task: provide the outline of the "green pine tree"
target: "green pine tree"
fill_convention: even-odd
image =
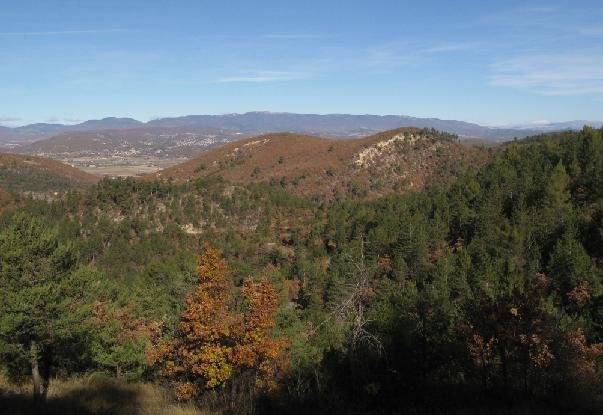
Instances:
[[[53,370],[64,362],[63,357],[68,357],[68,364],[73,367],[82,353],[78,350],[84,343],[82,334],[87,320],[78,310],[84,312],[85,291],[90,289],[84,281],[84,273],[75,272],[76,256],[72,245],[59,242],[57,229],[47,227],[39,220],[25,214],[17,214],[0,234],[0,357],[11,375],[23,376],[29,371],[33,384],[34,402],[45,398]]]

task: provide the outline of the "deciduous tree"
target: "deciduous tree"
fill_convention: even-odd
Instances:
[[[228,278],[232,271],[218,250],[206,245],[199,259],[198,275],[199,279],[197,287],[186,299],[186,309],[182,315],[177,337],[160,340],[148,353],[150,363],[160,366],[162,375],[172,380],[178,399],[190,399],[201,395],[203,391],[224,387],[233,388],[237,377],[251,380],[251,392],[258,386],[271,386],[279,369],[280,359],[287,343],[286,339],[273,337],[270,332],[275,326],[274,318],[278,305],[278,295],[272,284],[265,279],[255,282],[250,278],[244,281],[242,292],[245,299],[244,309],[241,313],[235,310],[235,288]]]

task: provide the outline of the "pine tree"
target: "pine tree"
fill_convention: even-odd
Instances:
[[[45,398],[53,369],[59,364],[61,355],[68,356],[73,366],[79,353],[72,348],[82,344],[80,336],[86,328],[85,307],[85,290],[91,288],[84,286],[82,273],[74,273],[76,256],[72,246],[59,242],[57,229],[45,226],[41,221],[25,214],[17,214],[5,230],[0,233],[0,356],[12,374],[23,374],[26,367],[30,370],[33,386],[33,395],[36,402]]]
[[[566,172],[564,165],[560,161],[552,171],[551,175],[547,184],[545,191],[545,207],[552,209],[557,216],[565,215],[571,210],[571,197],[569,190],[570,179]]]

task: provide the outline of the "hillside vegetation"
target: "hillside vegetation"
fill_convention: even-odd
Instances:
[[[31,389],[19,393],[19,385],[33,385],[37,412],[57,407],[60,383],[84,376],[112,377],[133,394],[142,382],[164,386],[172,402],[157,402],[158,413],[177,403],[219,413],[304,414],[308,413],[361,414],[601,413],[603,401],[603,131],[587,128],[581,131],[545,135],[510,143],[489,152],[459,145],[453,137],[431,131],[403,129],[356,141],[334,141],[289,134],[266,135],[201,154],[196,160],[145,179],[105,179],[85,189],[70,191],[53,200],[26,200],[21,207],[0,213],[0,366],[12,392],[0,394],[0,408],[32,408]],[[108,413],[89,404],[95,393],[78,396],[64,392],[74,405],[93,413]]]
[[[75,187],[87,187],[97,182],[100,178],[89,174],[63,163],[45,158],[12,154],[0,154],[0,188],[7,190],[21,193],[26,192],[30,192],[45,193],[57,191],[63,191]]]
[[[403,128],[385,132],[361,139],[334,140],[290,133],[270,134],[232,143],[214,150],[207,151],[192,160],[157,173],[152,177],[169,179],[180,183],[202,177],[221,176],[234,183],[268,183],[279,186],[293,194],[321,199],[331,199],[343,196],[377,197],[396,191],[420,190],[429,182],[448,183],[469,165],[480,165],[486,160],[486,153],[476,148],[459,144],[455,136],[430,130],[421,130],[414,128]]]

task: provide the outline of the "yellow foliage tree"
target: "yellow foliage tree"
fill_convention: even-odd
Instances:
[[[273,285],[265,279],[255,282],[249,278],[245,280],[242,289],[247,304],[243,313],[234,311],[234,287],[228,277],[232,271],[218,250],[206,245],[199,259],[198,275],[199,281],[195,291],[187,296],[186,302],[187,306],[181,317],[179,332],[175,338],[160,340],[148,352],[149,363],[161,367],[161,374],[173,381],[177,397],[184,400],[196,397],[204,391],[227,385],[235,376],[244,372],[251,373],[255,385],[272,385],[276,375],[284,360],[282,356],[287,344],[286,338],[274,338],[270,332],[275,326],[274,318],[278,305],[278,295]]]
[[[257,283],[250,279],[246,279],[243,286],[243,293],[248,303],[247,312],[243,315],[242,322],[237,329],[237,342],[233,351],[233,362],[239,366],[253,370],[260,376],[256,376],[258,381],[265,380],[271,387],[278,370],[282,368],[283,361],[278,359],[287,344],[287,338],[275,338],[270,335],[270,330],[275,327],[274,317],[278,306],[278,296],[274,287],[267,279],[263,278]]]

